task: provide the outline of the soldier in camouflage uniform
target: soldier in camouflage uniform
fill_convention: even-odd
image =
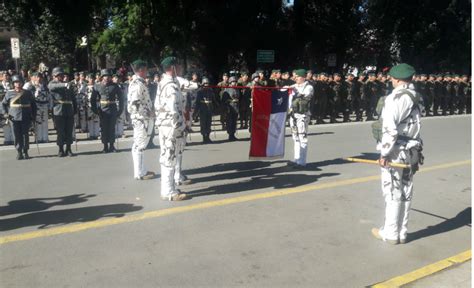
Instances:
[[[454,114],[455,104],[455,83],[452,76],[453,75],[447,74],[444,80],[445,80],[445,110],[444,115],[448,113],[449,110],[449,115],[453,115]]]
[[[435,96],[435,85],[436,75],[432,74],[430,74],[426,82],[426,94],[427,92],[425,106],[427,116],[438,115],[436,114],[438,113],[434,114],[433,104]]]
[[[367,82],[365,83],[366,103],[366,117],[367,115],[366,121],[369,121],[374,120],[375,109],[379,98],[381,93],[379,82],[376,79],[375,73],[373,72],[369,72],[369,78]]]
[[[15,137],[15,147],[17,150],[17,160],[25,159],[29,158],[28,152],[29,146],[29,135],[28,133],[32,123],[35,121],[37,109],[36,102],[32,93],[28,90],[22,89],[23,83],[21,76],[17,75],[13,75],[12,80],[14,86],[13,90],[9,90],[2,101],[3,112],[8,115],[9,120],[11,121]]]
[[[423,102],[425,106],[426,116],[431,116],[429,103],[429,99],[428,95],[429,95],[427,80],[427,75],[425,74],[420,74],[419,77],[419,81],[418,79],[417,85],[415,85],[416,90],[421,96],[423,100]]]
[[[49,142],[48,135],[48,113],[50,108],[51,102],[50,98],[49,93],[45,87],[42,82],[42,74],[34,71],[31,75],[31,81],[27,82],[23,87],[23,89],[28,90],[34,95],[36,103],[37,108],[35,131],[38,143],[45,143]]]
[[[131,151],[133,160],[134,179],[139,180],[145,180],[152,179],[155,175],[155,173],[146,170],[144,164],[144,152],[149,142],[150,136],[154,127],[153,123],[155,115],[154,116],[153,106],[150,98],[149,91],[144,79],[147,74],[147,63],[141,60],[137,60],[132,63],[132,67],[135,73],[132,78],[129,84],[127,99],[127,107],[133,127],[133,142]]]
[[[392,67],[389,73],[393,78],[394,91],[386,97],[384,107],[381,114],[382,124],[381,130],[382,136],[377,148],[381,153],[379,161],[381,168],[381,184],[383,196],[385,200],[385,216],[384,225],[380,229],[372,228],[373,237],[391,244],[407,243],[407,235],[408,214],[410,209],[413,192],[413,175],[418,169],[418,165],[422,163],[420,129],[421,108],[419,104],[422,100],[410,83],[415,69],[405,63]],[[411,168],[397,168],[389,166],[389,162],[407,164]]]
[[[334,92],[333,97],[334,95],[333,102],[333,110],[331,114],[331,122],[335,122],[335,119],[341,111],[343,114],[343,122],[349,122],[349,114],[348,97],[348,93],[346,85],[346,82],[342,80],[342,75],[339,73],[334,73],[334,80],[332,88]]]
[[[294,161],[290,161],[288,165],[297,169],[306,167],[306,163],[308,144],[307,132],[311,114],[310,107],[311,99],[313,96],[314,91],[312,86],[305,80],[306,72],[303,68],[295,71],[296,76],[296,84],[292,85],[293,91],[292,101],[290,109],[290,127],[292,132],[292,136],[294,144]]]
[[[443,75],[439,74],[440,75],[436,75],[436,80],[434,83],[434,95],[433,108],[433,112],[434,116],[438,116],[439,110],[440,109],[444,110],[443,111],[443,115],[445,115],[444,113],[445,109],[444,106],[445,90],[443,82]]]
[[[251,89],[240,89],[240,92],[241,98],[239,102],[239,107],[240,125],[240,129],[248,129],[249,115],[251,111],[250,107],[251,97]],[[241,79],[237,84],[238,86],[242,86],[243,87],[248,86],[249,82],[249,75],[246,73],[242,73],[241,78]]]
[[[462,77],[462,81],[467,84],[464,87],[464,95],[465,99],[464,100],[466,104],[466,112],[467,114],[471,114],[471,104],[472,90],[471,86],[472,82],[471,81],[467,75],[463,75]]]
[[[349,106],[349,114],[351,111],[355,113],[356,117],[356,121],[361,121],[362,119],[362,115],[360,107],[360,93],[359,82],[355,80],[355,76],[353,74],[349,74],[348,73],[346,82],[347,92],[347,102]]]
[[[185,193],[181,193],[176,187],[175,182],[175,171],[177,163],[177,157],[185,147],[177,147],[186,143],[180,139],[186,137],[185,130],[186,127],[183,113],[184,109],[183,104],[183,96],[181,92],[180,85],[176,78],[178,73],[176,71],[177,61],[175,57],[166,57],[161,63],[162,67],[165,72],[158,86],[157,96],[155,102],[155,110],[157,115],[156,124],[159,130],[160,150],[161,178],[161,199],[169,201],[177,201],[184,200],[188,197]]]

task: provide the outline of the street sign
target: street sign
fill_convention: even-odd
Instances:
[[[327,66],[330,67],[336,67],[337,59],[337,55],[334,53],[330,53],[332,54],[327,54]]]
[[[11,38],[11,44],[12,54],[12,58],[18,59],[19,57],[20,59],[20,45],[19,38]]]
[[[273,50],[257,50],[257,63],[274,63],[275,55],[275,51]]]

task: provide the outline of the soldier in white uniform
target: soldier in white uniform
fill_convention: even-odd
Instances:
[[[187,135],[192,132],[191,127],[192,121],[186,121],[186,110],[188,106],[189,101],[188,96],[196,91],[199,87],[197,82],[189,81],[187,79],[177,76],[176,75],[176,79],[178,83],[183,96],[181,101],[182,101],[181,107],[183,115],[186,125],[185,133],[184,137],[179,137],[177,140],[180,151],[177,155],[176,167],[174,177],[175,181],[175,185],[188,185],[192,183],[192,180],[187,177],[182,171],[182,159],[187,139]]]
[[[145,83],[145,78],[147,74],[147,65],[145,61],[137,60],[132,63],[135,74],[129,84],[127,100],[127,109],[130,114],[131,121],[133,126],[133,138],[132,153],[134,172],[134,178],[137,180],[147,180],[155,177],[155,173],[146,170],[144,164],[144,152],[148,143],[153,129],[154,113],[153,108],[148,89]]]
[[[176,71],[177,61],[175,57],[167,57],[161,63],[164,73],[158,86],[156,100],[155,98],[156,121],[159,131],[160,153],[161,175],[161,199],[169,201],[179,201],[184,200],[188,197],[185,193],[181,193],[176,187],[175,182],[175,176],[176,166],[184,148],[186,133],[186,126],[183,112],[185,101],[181,92],[180,83],[177,79],[177,75]]]
[[[95,78],[95,74],[91,73],[87,75],[86,100],[86,105],[87,127],[89,135],[89,139],[93,140],[97,140],[100,134],[100,119],[98,115],[93,112],[92,105],[98,106],[98,102],[92,103],[92,99],[93,93],[97,93],[94,88]]]
[[[422,147],[422,141],[420,137],[421,96],[417,94],[410,83],[415,71],[413,67],[407,64],[400,64],[393,67],[389,73],[392,78],[392,82],[394,89],[391,94],[386,97],[382,112],[381,141],[378,145],[381,154],[379,162],[381,166],[382,191],[385,201],[385,219],[383,227],[379,229],[373,227],[372,232],[373,236],[390,244],[407,243],[407,233],[408,213],[410,208],[413,191],[413,175],[418,169],[419,164],[423,164]],[[389,162],[408,164],[411,168],[397,168],[388,166]]]
[[[28,90],[34,95],[37,108],[35,131],[38,143],[45,143],[49,142],[48,135],[48,113],[51,106],[51,98],[46,88],[42,82],[42,74],[36,72],[32,72],[30,78],[32,80],[24,84],[23,89]]]
[[[306,163],[308,144],[308,140],[307,136],[308,126],[310,121],[311,111],[310,107],[314,92],[313,87],[306,79],[306,72],[303,68],[295,71],[296,77],[296,84],[292,85],[292,98],[290,109],[290,126],[294,143],[294,161],[290,161],[288,165],[297,169],[305,167]]]

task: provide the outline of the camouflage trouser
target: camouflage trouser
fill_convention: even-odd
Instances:
[[[294,162],[299,165],[306,166],[306,160],[308,140],[307,135],[308,127],[310,119],[310,115],[294,113],[290,117],[290,127],[292,132],[292,136],[294,143]]]
[[[389,167],[391,168],[381,168],[382,172],[381,181],[382,179],[382,189],[383,195],[386,201],[410,201],[412,196],[413,186],[413,174],[410,169],[408,169]],[[399,149],[399,147],[395,146],[390,158],[391,162],[408,164],[412,162],[411,161],[409,151]]]
[[[183,132],[183,136],[177,137],[174,136],[174,129],[170,127],[166,127],[160,126],[158,130],[159,132],[160,154],[160,164],[167,167],[175,167],[177,162],[177,157],[183,153],[185,144],[184,134]]]
[[[410,169],[396,168],[389,167],[391,168],[381,168],[382,175],[381,178],[382,190],[385,201],[385,216],[384,225],[379,232],[383,239],[393,240],[406,239],[407,233],[408,215],[411,203],[413,188],[413,174]],[[410,154],[408,150],[402,150],[395,145],[394,149],[389,158],[390,162],[409,164],[411,163]]]
[[[36,125],[35,130],[36,136],[38,141],[43,142],[47,142],[48,140],[48,106],[46,105],[38,105],[38,108],[36,118]]]
[[[144,151],[148,143],[151,132],[151,128],[153,123],[152,120],[138,120],[134,119],[136,120],[132,120],[133,130],[133,139],[134,141],[132,145],[132,153],[134,168],[134,178],[138,178],[144,176],[147,172],[144,166],[144,160],[143,162],[144,155]]]

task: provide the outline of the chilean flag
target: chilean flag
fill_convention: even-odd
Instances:
[[[288,90],[267,89],[255,88],[252,94],[252,103],[253,109],[252,111],[251,134],[250,159],[274,159],[283,157],[285,148],[285,125],[287,112],[289,105],[289,99]]]

